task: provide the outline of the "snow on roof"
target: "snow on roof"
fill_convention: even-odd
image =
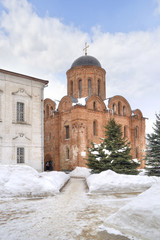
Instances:
[[[79,105],[85,106],[87,101],[88,97],[83,97],[85,98],[78,98],[76,99],[75,97],[73,102],[72,100],[72,106]],[[72,97],[71,99],[73,99]]]
[[[104,100],[104,103],[106,107],[106,109],[108,109],[108,105],[110,100],[110,98],[108,98]]]
[[[53,100],[55,103],[55,109],[57,112],[58,108],[60,101],[58,100]]]

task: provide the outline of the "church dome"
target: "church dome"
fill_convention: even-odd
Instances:
[[[79,66],[86,66],[88,65],[101,67],[101,65],[99,61],[94,57],[86,55],[84,56],[82,56],[75,60],[71,66],[71,68],[73,68]]]

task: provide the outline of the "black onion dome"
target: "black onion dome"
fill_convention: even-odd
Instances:
[[[86,55],[84,56],[82,56],[75,60],[71,66],[71,68],[73,68],[78,66],[82,66],[86,65],[84,66],[88,65],[101,67],[101,65],[99,61],[94,57]]]

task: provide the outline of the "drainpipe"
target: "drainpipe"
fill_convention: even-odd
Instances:
[[[42,87],[41,90],[41,169],[43,173],[44,170],[44,88],[48,86],[49,85],[46,85]]]

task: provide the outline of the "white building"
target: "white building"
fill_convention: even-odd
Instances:
[[[48,81],[39,79],[24,75],[0,69],[0,164],[26,164],[34,168],[39,171],[43,171],[43,144],[44,140],[43,135],[43,96],[44,88],[48,83]]]

